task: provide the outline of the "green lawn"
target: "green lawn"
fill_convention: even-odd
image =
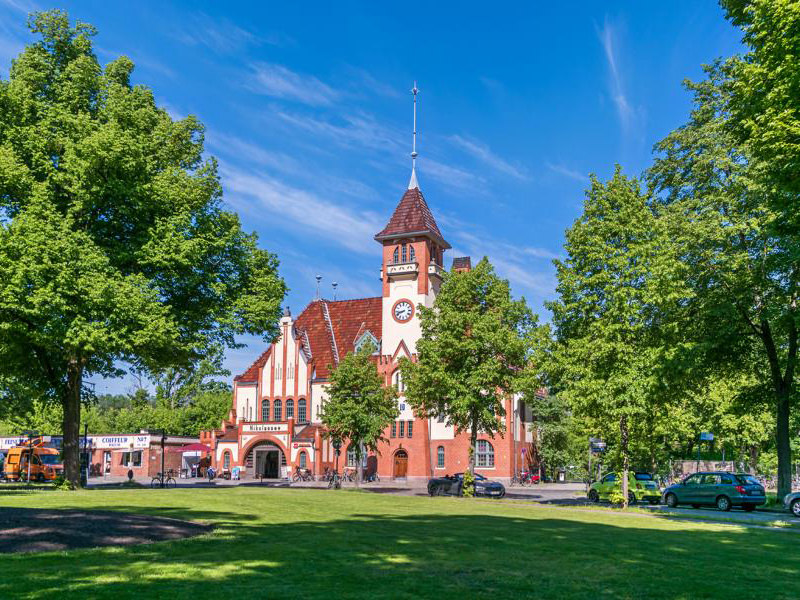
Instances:
[[[207,521],[218,525],[214,533],[194,539],[131,547],[29,555],[1,555],[0,598],[56,597],[61,598],[242,598],[461,598],[487,597],[586,598],[800,598],[800,534],[628,516],[610,510],[585,512],[519,503],[445,498],[404,497],[345,491],[272,489],[240,487],[223,489],[125,490],[4,494],[0,487],[0,511],[3,506],[116,509]]]

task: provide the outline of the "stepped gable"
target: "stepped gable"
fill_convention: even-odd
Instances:
[[[258,376],[258,370],[263,367],[267,360],[271,351],[272,345],[267,350],[262,353],[251,365],[245,372],[234,377],[234,381],[239,382],[257,382]]]
[[[377,241],[410,235],[430,235],[446,248],[450,248],[449,244],[444,240],[431,211],[418,187],[406,191],[385,228],[374,237]]]

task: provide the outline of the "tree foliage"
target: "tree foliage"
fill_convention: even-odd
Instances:
[[[504,432],[505,402],[514,390],[516,378],[526,365],[527,351],[526,338],[536,321],[523,299],[512,299],[508,282],[498,277],[488,259],[483,258],[471,271],[447,273],[432,308],[419,306],[421,337],[416,345],[417,362],[405,359],[401,363],[407,398],[417,414],[426,417],[443,416],[458,432],[469,432],[472,451],[469,457],[469,470],[474,472],[474,450],[478,434],[483,433],[491,436]]]
[[[216,161],[203,158],[203,127],[193,116],[176,122],[156,104],[151,89],[131,82],[133,63],[123,56],[101,68],[92,48],[93,26],[79,22],[71,24],[65,12],[52,11],[31,15],[30,28],[40,38],[13,61],[8,81],[0,81],[0,375],[15,386],[23,386],[40,398],[57,399],[62,405],[66,477],[78,480],[78,428],[84,376],[119,376],[119,360],[148,372],[198,363],[209,347],[235,345],[235,334],[260,334],[274,338],[285,288],[274,256],[256,246],[256,237],[242,232],[237,216],[222,209]]]
[[[322,405],[321,419],[327,428],[329,437],[348,443],[355,449],[357,465],[357,486],[362,476],[362,448],[377,452],[385,430],[399,414],[397,389],[393,386],[385,386],[372,358],[374,348],[368,342],[355,353],[349,352],[331,372],[330,383],[327,389],[328,398]]]

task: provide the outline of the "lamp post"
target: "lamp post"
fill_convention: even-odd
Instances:
[[[31,468],[33,457],[33,438],[38,436],[40,432],[33,430],[27,430],[22,432],[24,433],[22,434],[27,435],[29,444],[28,462],[27,469],[27,483],[30,484],[31,472]]]
[[[341,484],[338,475],[338,466],[340,453],[340,449],[342,444],[341,440],[335,437],[332,443],[335,451],[335,471],[334,475],[335,481],[335,487],[339,488]]]

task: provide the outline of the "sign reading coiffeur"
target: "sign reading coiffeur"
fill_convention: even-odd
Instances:
[[[150,435],[122,435],[120,436],[92,436],[93,445],[97,449],[132,449],[144,449],[149,447],[150,443]]]

